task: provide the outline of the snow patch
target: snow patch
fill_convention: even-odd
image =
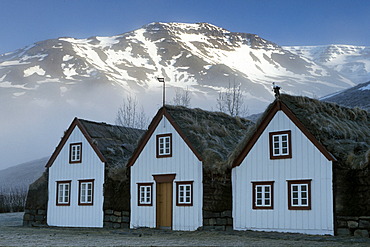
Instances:
[[[19,92],[17,93],[13,93],[13,95],[17,97],[25,94],[27,92]]]
[[[24,70],[24,77],[28,77],[34,74],[41,75],[39,76],[44,76],[46,74],[45,70],[44,70],[38,65],[36,66],[35,66],[28,68]]]
[[[96,38],[100,43],[101,46],[106,47],[110,47],[115,44],[119,43],[119,40],[116,39],[121,36],[114,36],[112,37],[96,37]]]
[[[362,91],[369,90],[370,90],[370,84],[367,85],[363,87],[362,87],[358,89]]]
[[[14,60],[10,61],[5,61],[1,63],[0,62],[0,67],[4,66],[8,66],[21,65],[30,64],[30,62],[22,62],[17,60]]]
[[[64,62],[68,61],[74,58],[72,57],[74,56],[72,56],[68,54],[66,55],[64,55],[62,59],[63,61]]]

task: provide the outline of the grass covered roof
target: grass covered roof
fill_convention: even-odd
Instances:
[[[282,94],[279,99],[284,104],[285,104],[294,115],[304,126],[338,161],[338,165],[344,168],[359,169],[369,166],[370,158],[370,117],[369,112],[358,108],[348,108],[340,106],[334,103],[323,102],[318,100],[300,96],[293,96]],[[229,159],[229,166],[233,163],[242,150],[258,130],[261,124],[275,105],[276,101],[269,105],[267,109],[257,122],[256,126],[250,129],[243,140],[238,146]]]
[[[94,146],[95,144],[107,161],[107,168],[121,167],[125,167],[126,163],[131,156],[133,152],[138,141],[145,132],[145,130],[138,129],[120,126],[112,125],[104,123],[99,123],[81,119],[79,119],[80,123],[82,124],[89,135],[92,139]]]
[[[182,106],[174,106],[166,105],[166,110],[173,119],[173,120],[179,127],[189,141],[201,156],[205,170],[215,173],[222,173],[227,167],[225,166],[225,162],[230,154],[241,140],[248,128],[254,125],[254,123],[245,119],[231,116],[221,112],[212,112],[203,110],[198,108],[194,109],[190,109]]]

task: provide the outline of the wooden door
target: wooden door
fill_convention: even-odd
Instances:
[[[156,200],[156,214],[157,228],[170,229],[172,228],[172,182],[168,182],[164,183],[157,183]]]

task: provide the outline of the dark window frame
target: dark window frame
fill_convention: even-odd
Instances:
[[[79,182],[79,188],[78,201],[78,205],[81,206],[93,206],[94,204],[94,179],[86,179],[82,180],[78,180]],[[81,192],[82,187],[82,183],[90,183],[92,184],[91,197],[91,202],[81,202],[82,193]]]
[[[137,183],[137,188],[138,188],[137,192],[138,194],[137,193],[138,199],[138,206],[153,206],[153,183]],[[150,203],[142,203],[140,199],[141,199],[141,195],[140,191],[141,187],[144,187],[142,186],[149,187],[150,187]]]
[[[71,164],[82,163],[82,142],[77,142],[79,143],[71,143],[69,149],[69,163]],[[79,146],[80,151],[79,158],[80,159],[76,159],[72,160],[72,152],[73,146]]]
[[[274,181],[260,181],[256,182],[252,182],[252,209],[258,209],[256,210],[263,209],[274,209]],[[260,185],[266,185],[270,186],[270,204],[271,205],[267,206],[256,205],[257,196],[256,193],[256,187]],[[262,193],[264,193],[263,191]]]
[[[168,133],[166,134],[161,134],[156,136],[156,158],[165,158],[172,157],[172,133]],[[160,139],[165,137],[169,137],[169,149],[170,149],[168,154],[161,154],[160,151]],[[165,146],[165,143],[164,144]]]
[[[194,192],[193,188],[193,181],[176,181],[176,206],[193,206],[193,196]],[[179,199],[180,193],[180,186],[182,185],[190,185],[190,202],[180,202],[180,197]],[[186,196],[185,197],[186,199]]]
[[[292,147],[291,134],[291,130],[285,130],[287,131],[283,131],[269,132],[269,141],[270,159],[287,159],[292,158]],[[287,136],[288,150],[288,154],[278,155],[274,154],[274,146],[273,137],[276,136],[284,135],[286,134]]]
[[[70,206],[71,202],[71,180],[66,180],[62,181],[56,181],[57,186],[56,187],[56,206]],[[67,187],[69,188],[68,191],[68,201],[67,203],[63,202],[59,202],[59,185],[62,184],[66,184],[70,185]],[[64,196],[63,197],[64,199]]]
[[[288,188],[288,209],[291,210],[311,210],[312,197],[311,192],[311,179],[307,179],[305,180],[287,180]],[[308,204],[306,205],[300,206],[302,205],[292,205],[292,185],[307,185],[307,190],[308,188],[307,195]]]

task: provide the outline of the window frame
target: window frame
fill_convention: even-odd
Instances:
[[[257,182],[251,182],[252,184],[252,209],[273,209],[274,207],[274,181],[259,181]],[[257,186],[269,186],[270,188],[270,205],[266,206],[267,205],[258,205],[256,204],[257,200],[257,192],[256,190]],[[263,203],[265,198],[263,196]],[[265,193],[265,191],[262,191],[262,193]],[[263,204],[265,204],[264,202]]]
[[[71,164],[82,163],[82,142],[77,142],[79,143],[70,143],[69,154],[69,163]],[[79,152],[80,150],[79,157],[78,159],[72,159],[73,157],[73,147],[75,146],[79,147]]]
[[[153,183],[137,183],[138,193],[137,191],[138,199],[138,206],[153,206]],[[143,202],[141,202],[141,187],[145,187],[150,188],[150,201],[149,203]],[[144,192],[147,193],[147,191]]]
[[[56,187],[56,206],[70,206],[71,200],[71,180],[66,180],[62,181],[56,181],[57,186]],[[59,199],[59,195],[60,191],[59,190],[59,186],[63,184],[68,185],[68,202],[60,202]],[[65,189],[63,189],[63,194],[65,193]],[[65,198],[65,196],[63,196],[63,201]]]
[[[193,206],[193,192],[194,194],[193,185],[193,181],[177,181],[176,184],[176,206]],[[185,202],[187,201],[180,202],[180,187],[182,187],[183,186],[190,186],[190,202]],[[186,200],[186,196],[185,194],[184,200]],[[186,190],[185,191],[186,193]]]
[[[172,133],[169,133],[165,134],[161,134],[156,136],[156,157],[159,158],[163,158],[172,157]],[[163,154],[159,151],[161,150],[160,145],[160,140],[163,138],[165,141],[167,137],[168,138],[169,136],[169,153],[165,153]],[[166,149],[165,147],[164,149]],[[165,146],[165,143],[164,144]]]
[[[94,179],[86,179],[82,180],[78,180],[79,182],[79,188],[78,201],[78,205],[81,206],[92,206],[94,203]],[[84,202],[83,203],[81,199],[82,197],[82,184],[88,184],[91,183],[91,201]],[[87,189],[85,193],[88,193],[88,190]],[[87,196],[86,194],[84,195]]]
[[[270,149],[269,147],[270,153],[270,159],[285,159],[292,158],[292,147],[291,134],[291,130],[287,130],[283,131],[269,132],[269,143]],[[284,136],[282,135],[287,135],[287,142],[288,148],[287,146],[288,152],[288,154],[274,154],[274,136]],[[279,150],[281,150],[280,146],[282,142],[279,139]]]
[[[308,179],[304,180],[287,180],[288,188],[288,209],[291,210],[311,210],[311,199],[312,201],[311,192],[311,179]],[[307,195],[307,198],[306,198],[308,202],[307,205],[301,205],[301,202],[299,202],[299,205],[293,205],[292,201],[293,199],[292,192],[293,194],[292,187],[294,185],[298,185],[300,188],[302,185],[306,185],[308,191],[306,191]],[[298,193],[300,194],[298,197],[299,200],[302,200],[302,191],[299,189]]]

